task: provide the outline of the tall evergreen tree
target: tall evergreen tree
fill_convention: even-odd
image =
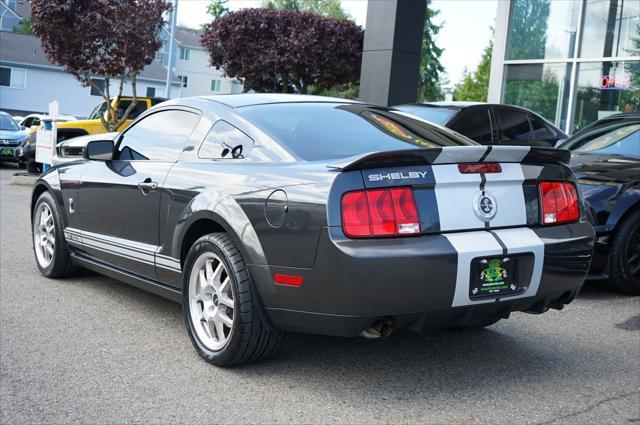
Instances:
[[[210,2],[207,6],[207,14],[214,19],[219,18],[230,11],[225,5],[228,0],[210,0]]]
[[[486,102],[487,100],[493,45],[493,39],[489,43],[485,48],[478,66],[474,72],[466,72],[462,81],[455,86],[453,95],[455,100],[466,101],[473,101]]]
[[[439,10],[434,10],[431,6],[433,0],[426,0],[427,8],[423,33],[419,79],[419,86],[418,101],[429,101],[444,100],[444,95],[440,85],[440,74],[444,72],[444,68],[440,62],[440,58],[442,54],[443,50],[436,45],[435,40],[436,36],[442,28],[444,24],[436,24],[434,21],[435,17],[439,14]]]
[[[262,6],[268,9],[280,9],[314,13],[315,14],[325,17],[337,19],[346,19],[353,20],[353,18],[343,9],[339,0],[264,0]]]

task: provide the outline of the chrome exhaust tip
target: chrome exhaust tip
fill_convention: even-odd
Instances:
[[[359,336],[363,337],[367,339],[380,339],[388,337],[392,333],[393,327],[395,321],[389,317],[385,319],[379,319],[375,321],[368,327],[359,333]]]

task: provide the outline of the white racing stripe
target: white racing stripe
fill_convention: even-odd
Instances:
[[[443,148],[441,152],[433,162],[433,164],[457,163],[462,162],[477,162],[484,156],[487,150],[487,146],[448,146]]]
[[[527,225],[526,205],[524,197],[523,185],[524,177],[522,166],[517,163],[501,163],[502,173],[489,173],[485,174],[486,182],[484,188],[488,191],[495,197],[497,204],[497,211],[495,216],[490,222],[490,227],[499,227]]]
[[[458,256],[456,283],[452,307],[463,306],[495,302],[495,299],[470,300],[469,295],[470,273],[471,261],[476,258],[503,254],[502,246],[490,232],[486,231],[444,234],[457,252]],[[515,296],[503,297],[499,299],[509,300],[533,296],[537,294],[541,278],[544,259],[544,244],[530,228],[516,228],[512,229],[495,230],[493,231],[507,248],[507,254],[530,253],[534,254],[534,265],[531,280],[527,282],[518,282],[522,286],[527,286],[525,292]]]
[[[181,272],[180,260],[165,255],[157,254],[155,251],[161,248],[151,245],[95,233],[72,228],[65,228],[64,233],[68,243],[81,247],[86,247],[146,264],[153,265],[172,271],[179,273]]]
[[[521,162],[530,151],[530,146],[493,146],[490,152],[484,160],[484,162]]]
[[[474,201],[476,196],[481,190],[482,175],[477,173],[465,174],[459,172],[457,164],[432,165],[435,182],[435,190],[441,231],[481,229],[485,228],[485,222],[478,217],[474,211]],[[485,181],[484,190],[490,192],[496,200],[496,214],[488,224],[492,227],[522,226],[527,224],[526,206],[523,189],[524,173],[520,163],[501,163],[502,172],[498,173],[488,173],[484,174]]]
[[[473,228],[484,228],[484,222],[475,215],[473,205],[474,197],[478,193],[481,180],[480,174],[461,174],[458,169],[458,164],[432,165],[435,182],[435,194],[437,202],[440,225],[440,230],[444,232],[453,230],[457,230]]]

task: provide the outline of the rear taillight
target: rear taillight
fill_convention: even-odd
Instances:
[[[394,188],[363,190],[349,192],[343,195],[341,204],[343,231],[350,238],[369,237],[402,236],[416,235],[421,233],[418,213],[412,189],[405,187]]]
[[[558,224],[576,221],[580,218],[580,210],[579,201],[576,188],[571,182],[550,182],[544,181],[539,183],[539,189],[542,214],[542,225]]]

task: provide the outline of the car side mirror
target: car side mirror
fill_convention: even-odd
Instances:
[[[114,142],[111,140],[95,140],[89,142],[86,147],[84,151],[84,157],[85,159],[101,161],[108,161],[113,159],[114,146]]]

